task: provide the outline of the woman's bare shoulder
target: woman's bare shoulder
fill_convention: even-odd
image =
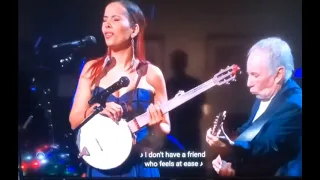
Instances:
[[[94,64],[95,64],[99,61],[101,61],[101,59],[94,59],[87,61],[83,67],[81,74],[82,79],[83,78],[90,79],[92,74],[92,70],[93,70],[92,68]]]
[[[147,74],[146,73],[147,80],[149,83],[150,84],[155,87],[156,86],[161,83],[164,82],[164,78],[162,70],[158,67],[150,63],[148,63]]]
[[[155,65],[154,65],[150,63],[148,63],[148,69],[147,74],[153,76],[159,77],[163,77],[163,74],[161,69]]]

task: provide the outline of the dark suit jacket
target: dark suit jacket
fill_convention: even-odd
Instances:
[[[235,140],[235,144],[233,147],[233,152],[231,160],[237,176],[276,176],[290,175],[301,176],[301,156],[302,116],[302,90],[293,80],[289,79],[283,86],[276,96],[274,97],[266,110],[255,122],[267,118],[268,120],[254,138],[250,142]],[[243,126],[238,129],[238,133],[243,133],[247,128],[251,126],[254,117],[259,107],[260,101],[257,99],[253,106],[250,118]]]

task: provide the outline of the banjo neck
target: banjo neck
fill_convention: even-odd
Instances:
[[[194,88],[184,93],[173,98],[168,101],[165,102],[160,105],[160,108],[164,114],[168,113],[168,112],[193,98],[209,89],[215,85],[214,81],[211,79]],[[136,117],[128,123],[130,129],[132,133],[134,133],[149,123],[150,119],[148,112],[146,112]]]

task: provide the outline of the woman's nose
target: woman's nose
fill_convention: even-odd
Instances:
[[[111,28],[111,25],[109,21],[107,21],[104,23],[104,27],[107,28]]]

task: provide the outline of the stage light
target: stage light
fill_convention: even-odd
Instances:
[[[37,152],[36,156],[38,160],[46,159],[45,158],[45,154],[44,153],[40,151],[41,152]]]
[[[38,160],[34,160],[34,162],[33,160],[31,164],[34,169],[36,169],[40,167],[40,162]]]
[[[22,163],[21,166],[21,168],[24,172],[28,167],[28,165],[26,163]]]
[[[83,173],[81,167],[77,168],[78,164],[74,162],[71,156],[68,151],[68,149],[63,146],[59,146],[58,144],[50,145],[46,144],[44,145],[40,145],[35,148],[33,152],[24,153],[21,168],[24,174],[24,175],[35,174],[41,174],[59,176],[77,176]]]
[[[40,161],[41,164],[45,164],[49,161],[47,159],[43,159],[41,160]]]
[[[28,155],[23,158],[27,161],[30,161],[32,158],[32,156],[30,155]]]
[[[60,157],[63,158],[69,157],[69,154],[65,153],[66,154],[60,154]]]

